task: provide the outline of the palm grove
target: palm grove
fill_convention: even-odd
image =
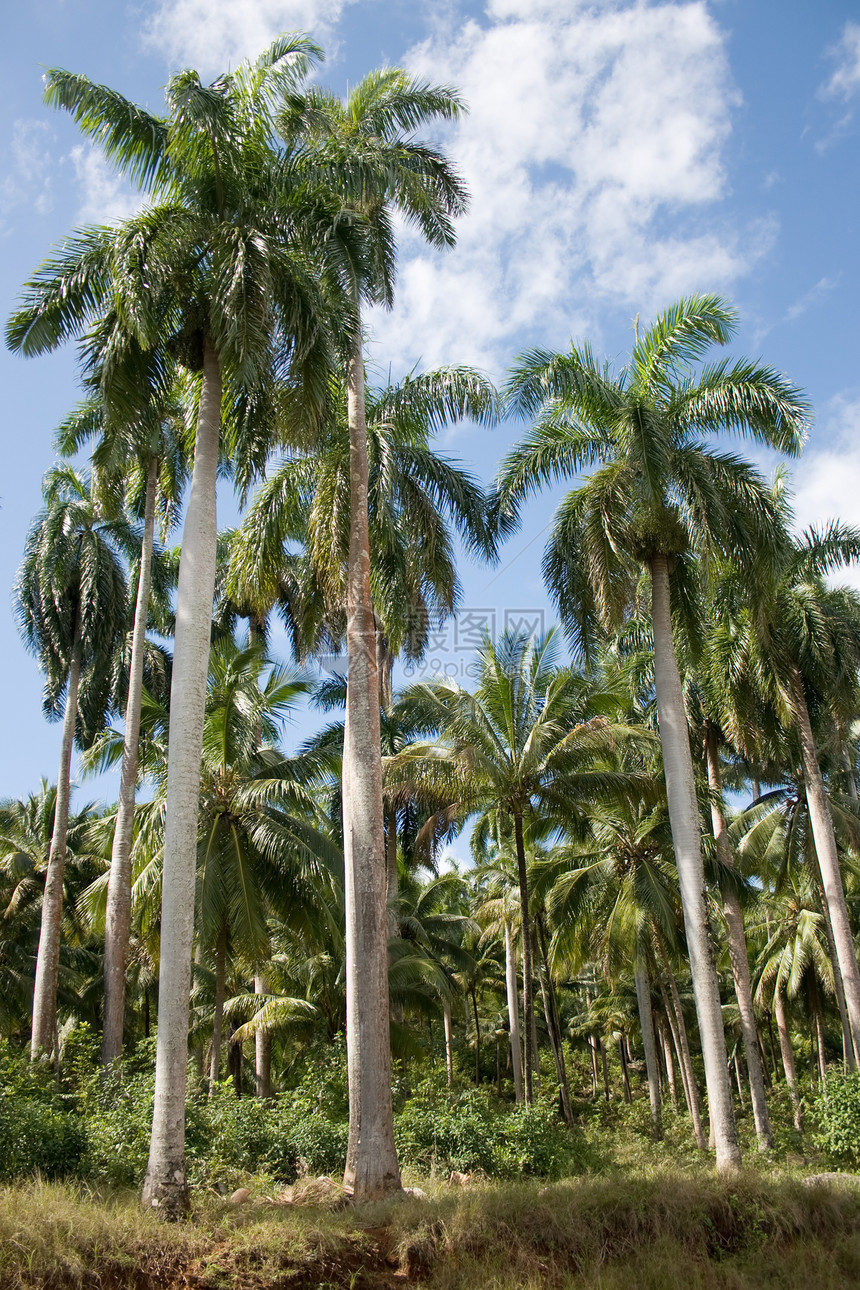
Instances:
[[[859,599],[827,578],[860,555],[860,533],[838,522],[796,537],[782,474],[770,482],[723,443],[736,434],[794,457],[803,447],[809,412],[799,390],[761,362],[711,356],[733,338],[735,312],[718,296],[689,296],[640,329],[623,368],[600,363],[587,344],[521,355],[499,393],[479,371],[452,366],[375,389],[365,384],[363,310],[394,303],[397,220],[406,220],[434,247],[452,247],[468,194],[450,162],[422,134],[465,110],[456,92],[389,69],[370,74],[342,100],[309,84],[322,51],[294,35],[206,86],[192,70],[171,77],[162,117],[75,73],[49,71],[46,93],[143,193],[139,213],[120,224],[75,230],[34,273],[6,330],[9,347],[30,356],[78,342],[84,398],[56,433],[63,460],[47,474],[14,594],[22,633],[45,674],[45,713],[63,721],[58,783],[0,810],[0,1009],[9,1042],[58,1067],[76,1023],[100,1032],[103,1070],[120,1072],[151,1027],[158,1039],[144,1203],[172,1215],[187,1204],[187,1099],[220,1090],[225,1064],[237,1092],[286,1103],[301,1067],[345,1034],[349,1125],[339,1164],[359,1200],[400,1188],[392,1086],[415,1085],[440,1057],[444,1079],[557,1115],[573,1133],[582,1099],[609,1096],[611,1055],[626,1101],[645,1099],[653,1136],[663,1133],[665,1098],[722,1170],[741,1162],[737,1115],[749,1106],[759,1148],[773,1147],[769,1099],[784,1084],[800,1130],[804,1103],[796,1055],[853,1071],[860,1056],[860,983],[855,946]],[[571,482],[552,523],[543,569],[564,633],[484,639],[469,688],[437,676],[395,691],[394,665],[424,658],[431,632],[460,602],[455,546],[493,562],[531,493],[559,479]],[[438,431],[467,417],[489,426],[512,414],[530,424],[489,490],[432,445]],[[90,768],[122,768],[116,808],[70,810],[72,745]],[[285,752],[282,727],[301,695],[334,718],[297,750]],[[239,528],[218,534],[215,501],[218,474],[231,478],[245,513]],[[463,876],[435,872],[445,844],[468,826],[474,865]],[[313,660],[342,650],[349,673],[314,682]],[[279,662],[268,648],[275,620],[286,626],[295,658]],[[723,782],[750,805],[729,814]]]

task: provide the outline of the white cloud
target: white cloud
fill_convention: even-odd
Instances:
[[[836,62],[836,68],[829,80],[822,86],[820,92],[824,97],[839,96],[848,99],[860,88],[860,24],[848,20],[838,44],[829,51]]]
[[[569,0],[490,0],[487,23],[452,24],[407,55],[404,62],[419,74],[460,87],[471,113],[448,133],[447,146],[471,189],[472,203],[453,255],[432,254],[410,235],[404,236],[397,302],[393,315],[376,319],[375,331],[394,363],[451,361],[458,357],[496,368],[506,360],[515,335],[557,345],[595,323],[608,301],[650,313],[683,291],[724,288],[741,277],[774,240],[774,224],[766,220],[742,230],[713,217],[712,209],[728,192],[723,152],[739,96],[730,76],[724,37],[702,2],[580,5]]]
[[[102,224],[127,218],[140,208],[143,200],[139,192],[126,183],[112,168],[99,151],[87,145],[76,145],[69,154],[80,189],[81,203],[76,213],[76,222],[80,224]]]
[[[10,166],[0,182],[0,231],[5,230],[9,218],[15,210],[26,207],[40,215],[50,210],[53,202],[51,171],[52,158],[48,145],[52,136],[47,123],[32,119],[14,120],[9,147]]]
[[[306,31],[318,40],[324,40],[338,20],[345,4],[352,0],[160,0],[156,11],[144,28],[144,43],[163,52],[173,66],[194,66],[205,79],[235,66],[245,58],[256,56],[281,32]]]
[[[822,446],[809,448],[800,460],[791,467],[795,494],[794,501],[797,525],[800,531],[812,525],[820,527],[835,517],[848,523],[860,525],[860,398],[838,396],[831,401],[816,438],[822,441]],[[832,581],[837,584],[849,584],[860,589],[860,567],[836,573]]]
[[[814,305],[827,294],[838,286],[841,274],[834,277],[823,277],[787,309],[785,317],[786,321],[794,321]]]

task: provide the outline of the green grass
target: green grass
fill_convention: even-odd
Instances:
[[[174,1290],[193,1285],[197,1290],[385,1287],[422,1283],[429,1290],[513,1290],[528,1287],[598,1287],[602,1290],[778,1287],[782,1290],[827,1290],[860,1284],[860,1195],[852,1188],[806,1188],[795,1179],[749,1171],[727,1180],[708,1173],[653,1170],[650,1175],[581,1178],[550,1184],[485,1184],[458,1190],[433,1182],[427,1200],[398,1200],[336,1212],[310,1207],[276,1207],[257,1201],[233,1212],[212,1195],[197,1196],[189,1222],[171,1227],[139,1211],[134,1194],[101,1197],[66,1185],[33,1183],[0,1190],[0,1290],[120,1290]]]

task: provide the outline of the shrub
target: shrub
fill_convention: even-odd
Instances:
[[[860,1070],[844,1076],[831,1074],[827,1081],[825,1094],[816,1099],[815,1109],[819,1117],[820,1129],[816,1144],[829,1156],[839,1161],[856,1165],[860,1162]]]
[[[512,1109],[493,1104],[483,1091],[471,1090],[456,1094],[441,1094],[429,1083],[420,1087],[395,1118],[395,1137],[401,1162],[425,1169],[457,1170],[463,1172],[480,1171],[490,1176],[508,1178],[526,1175],[557,1177],[566,1172],[579,1172],[583,1166],[586,1148],[582,1135],[570,1131],[559,1121],[554,1105],[543,1101],[529,1107],[519,1106]]]
[[[16,1053],[5,1040],[0,1040],[0,1179],[6,1180],[38,1172],[51,1179],[79,1172],[86,1146],[85,1129],[79,1117],[66,1108],[54,1089],[52,1072],[47,1062],[29,1063],[24,1055]]]

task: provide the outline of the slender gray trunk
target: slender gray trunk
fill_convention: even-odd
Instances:
[[[511,926],[506,922],[504,926],[505,940],[506,984],[510,1037],[510,1044],[516,1103],[523,1102],[523,1084],[517,980],[516,963]]]
[[[860,974],[854,947],[853,935],[840,871],[837,847],[827,793],[819,763],[802,680],[798,668],[793,666],[790,680],[791,696],[800,738],[806,791],[811,825],[841,974],[855,1057],[860,1060]]]
[[[599,1076],[598,1061],[597,1040],[594,1034],[589,1033],[588,1039],[591,1061],[592,1087],[592,1100],[596,1101],[598,1096]]]
[[[833,974],[834,991],[840,1018],[843,1048],[843,1063],[846,1072],[853,1072],[857,1067],[851,1030],[847,1009],[842,979],[829,911],[819,872],[817,886],[820,898],[829,956]]]
[[[185,1097],[192,948],[193,944],[199,784],[216,564],[216,484],[219,449],[222,383],[219,356],[209,338],[204,341],[203,373],[197,424],[193,472],[183,537],[176,608],[176,628],[170,710],[163,877],[156,1076],[150,1153],[143,1189],[143,1204],[175,1217],[187,1207],[187,1182],[185,1166]]]
[[[573,1126],[573,1119],[563,1047],[563,1041],[548,957],[542,913],[535,918],[536,930],[541,961],[539,971],[539,976],[546,1022],[556,1070],[563,1118],[569,1126]]]
[[[520,904],[523,978],[523,1020],[525,1044],[524,1071],[524,1099],[527,1105],[533,1102],[533,1073],[535,1068],[533,973],[531,941],[531,929],[522,815],[515,813],[514,822]]]
[[[662,1024],[658,1022],[658,1030],[663,1050],[664,1062],[673,1110],[677,1114],[679,1108],[676,1081],[673,1053],[669,1034]]]
[[[664,1009],[669,1020],[681,1070],[686,1100],[693,1125],[694,1135],[698,1148],[703,1151],[708,1148],[704,1134],[699,1094],[693,1071],[685,1020],[676,981],[659,934],[654,934],[668,983],[671,999],[671,1009],[665,995],[665,991],[661,982],[660,987],[664,1003]]]
[[[121,779],[113,841],[106,910],[104,979],[104,1018],[101,1059],[105,1067],[121,1056],[124,1024],[125,992],[125,974],[131,923],[131,886],[132,872],[131,853],[135,808],[146,631],[150,596],[155,511],[158,477],[158,462],[153,454],[148,465],[140,568],[133,627]]]
[[[826,1088],[826,1063],[823,1013],[820,994],[815,976],[812,974],[809,978],[809,990],[811,1010],[814,1018],[819,1082],[822,1090]]]
[[[739,1052],[736,1049],[734,1054],[733,1063],[740,1105],[743,1107],[745,1103],[745,1099],[741,1069],[741,1061]]]
[[[443,1000],[443,1017],[447,1083],[448,1087],[452,1087],[454,1079],[453,1050],[452,1016],[451,1005],[449,1000]]]
[[[258,1029],[255,1033],[255,1061],[256,1097],[263,1099],[271,1098],[271,1062],[272,1040],[271,1034],[266,1029]],[[267,981],[259,973],[254,980],[255,995],[266,995],[268,991]]]
[[[620,1035],[617,1044],[618,1052],[622,1072],[623,1090],[624,1101],[629,1104],[632,1103],[632,1094],[630,1085],[628,1067],[623,1035]]]
[[[350,444],[350,532],[347,602],[347,645],[349,674],[343,768],[349,788],[344,800],[344,858],[347,875],[346,968],[348,1044],[354,1045],[348,1073],[355,1087],[351,1098],[347,1180],[353,1187],[356,1200],[370,1200],[401,1188],[394,1138],[391,1093],[388,973],[387,883],[383,808],[379,678],[377,670],[375,627],[370,585],[367,440],[364,397],[364,368],[356,299],[356,326],[348,361],[348,413]]]
[[[752,994],[748,955],[742,910],[736,893],[729,888],[723,898],[729,953],[739,1013],[750,1086],[751,1099],[759,1149],[770,1150],[774,1145],[766,1098]],[[735,867],[722,805],[722,788],[717,730],[708,722],[706,736],[706,750],[709,786],[711,790],[711,815],[713,832],[720,860],[728,868]]]
[[[470,991],[473,1010],[475,1029],[475,1084],[477,1088],[480,1084],[480,1068],[481,1048],[480,1025],[476,993],[474,984],[471,985]]]
[[[398,911],[399,879],[397,860],[397,811],[393,808],[386,812],[385,823],[386,885],[387,926],[389,939],[396,937],[399,931],[399,915]]]
[[[774,994],[774,1011],[776,1016],[779,1040],[785,1075],[792,1102],[795,1128],[799,1132],[803,1131],[802,1107],[797,1082],[795,1063],[785,1000],[781,985],[777,978]]]
[[[661,1117],[662,1113],[659,1064],[655,1038],[651,999],[651,991],[646,968],[643,963],[637,960],[634,967],[634,978],[641,1031],[645,1056],[652,1124],[652,1130],[654,1137],[659,1139],[662,1135]]]
[[[62,912],[70,795],[70,771],[75,729],[82,658],[82,632],[81,611],[78,607],[69,669],[58,775],[53,829],[43,893],[39,942],[36,964],[33,1003],[31,1043],[31,1061],[43,1054],[55,1053],[57,1030],[57,1002]]]
[[[840,753],[846,779],[847,794],[855,803],[858,799],[858,791],[853,758],[849,750],[849,742],[840,725],[837,725],[837,733],[840,743]]]
[[[741,1157],[735,1122],[718,983],[709,934],[698,806],[685,710],[672,633],[669,567],[666,555],[654,555],[649,562],[652,582],[652,618],[658,723],[663,756],[672,838],[677,866],[689,958],[704,1061],[710,1119],[713,1124],[718,1172],[739,1168]]]
[[[209,1079],[209,1097],[214,1096],[215,1086],[220,1077],[224,1006],[226,990],[226,966],[227,932],[226,923],[222,922],[218,934],[216,945],[215,976],[215,995]]]

